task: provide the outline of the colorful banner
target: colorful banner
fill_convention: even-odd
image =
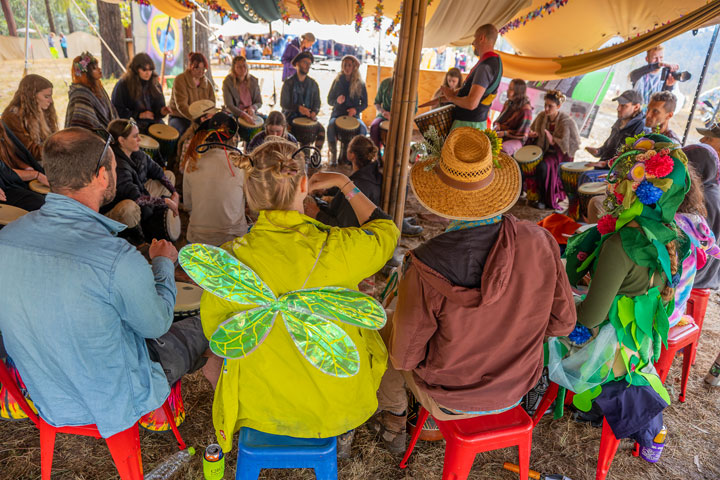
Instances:
[[[165,76],[179,75],[183,70],[183,40],[181,22],[170,17],[154,7],[149,5],[141,5],[133,4],[133,31],[136,52],[147,52],[155,63],[156,71],[160,75],[164,52],[168,53],[165,59]]]

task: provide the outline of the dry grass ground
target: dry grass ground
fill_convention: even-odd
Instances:
[[[623,441],[607,479],[640,480],[716,480],[720,478],[720,458],[717,452],[720,436],[720,390],[707,388],[702,379],[720,349],[720,296],[713,294],[708,308],[696,364],[691,372],[686,404],[674,403],[664,412],[669,435],[661,461],[654,466],[630,455],[631,443]],[[594,476],[601,430],[573,422],[567,416],[559,420],[543,419],[534,432],[531,468],[546,473],[561,473],[575,480],[591,480]],[[351,459],[339,461],[339,478],[343,480],[393,480],[406,479],[427,480],[441,478],[444,443],[419,443],[406,471],[398,468],[399,458],[388,453],[366,427],[360,426],[356,435]],[[55,479],[95,480],[115,479],[117,475],[104,442],[84,437],[58,435],[53,466]],[[38,432],[29,421],[0,422],[0,479],[40,479],[40,453]],[[199,372],[183,379],[183,394],[187,417],[180,430],[186,442],[200,451],[215,441],[212,425],[212,392],[209,384]],[[516,449],[506,449],[477,455],[470,479],[517,479],[516,475],[502,470],[502,462],[518,463]],[[177,450],[171,434],[153,434],[141,430],[141,439],[144,467],[147,472]],[[36,64],[31,71],[51,77],[55,85],[55,98],[62,123],[66,101],[69,64],[65,61],[49,61]],[[401,238],[400,247],[411,248],[441,232],[444,226],[437,218],[424,212],[410,194],[406,214],[416,216],[426,230],[420,238]],[[16,86],[22,71],[22,62],[5,62],[0,73],[0,109],[4,108]],[[599,145],[613,119],[612,104],[606,102],[603,107],[590,145]],[[265,470],[260,478],[277,480],[314,479],[313,473],[304,470],[276,471]],[[202,478],[202,458],[198,455],[174,478],[198,480]],[[522,219],[537,221],[548,213],[524,206],[521,201],[511,212]],[[673,399],[677,399],[682,362],[677,359],[667,381]],[[235,476],[234,450],[226,458],[226,480]],[[333,79],[329,72],[318,72],[321,89]],[[272,93],[272,79],[267,79],[263,94]]]

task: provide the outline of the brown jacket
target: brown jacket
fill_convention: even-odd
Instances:
[[[27,149],[37,161],[41,161],[42,147],[42,142],[37,142],[26,128],[16,108],[7,108],[2,115],[2,120],[13,133],[19,141],[23,143]],[[27,168],[28,165],[18,160],[9,165],[13,168],[22,169]]]
[[[479,288],[458,286],[420,260],[413,251],[409,255],[401,283],[389,351],[393,365],[399,370],[412,370],[417,384],[442,406],[463,411],[487,411],[507,407],[516,402],[536,384],[543,367],[543,344],[545,336],[569,335],[577,321],[572,294],[557,244],[549,233],[536,225],[505,215],[502,223],[489,241],[483,227],[440,235],[422,247],[424,256],[442,269],[452,268],[452,263],[467,279],[479,272]],[[443,236],[466,235],[465,241],[455,243],[453,249]],[[474,245],[469,235],[474,235],[489,245]],[[478,256],[475,251],[489,252]]]
[[[188,120],[192,120],[189,110],[189,106],[194,102],[198,100],[209,100],[216,102],[213,86],[206,76],[202,78],[200,85],[196,87],[190,71],[185,71],[179,75],[175,79],[169,105],[172,110],[172,116],[182,117]]]
[[[555,146],[563,153],[573,158],[580,146],[581,140],[575,122],[570,116],[563,112],[559,112],[555,122],[555,127],[552,133],[555,142]],[[546,152],[551,146],[548,141],[545,132],[549,127],[550,121],[543,110],[536,117],[531,126],[531,130],[537,133],[538,135],[536,144]]]

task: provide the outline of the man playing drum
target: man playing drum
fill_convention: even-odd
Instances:
[[[311,127],[315,130],[316,135],[314,143],[316,148],[321,149],[325,138],[325,131],[323,126],[316,120],[321,104],[319,87],[316,81],[307,75],[315,57],[308,51],[303,51],[293,59],[292,63],[298,71],[283,83],[281,94],[281,106],[291,132],[298,139],[298,134],[294,129],[293,119],[306,118],[317,123]]]
[[[444,97],[456,106],[454,113],[453,129],[463,125],[481,129],[487,128],[486,123],[490,107],[499,87],[503,72],[501,59],[494,51],[494,46],[499,32],[492,24],[485,24],[476,30],[473,44],[474,52],[479,58],[478,62],[468,75],[460,88],[441,87]]]
[[[100,214],[99,207],[115,195],[115,160],[113,152],[98,136],[82,128],[69,128],[47,138],[43,148],[44,166],[52,187],[43,207],[22,217],[0,231],[0,254],[4,260],[0,273],[0,327],[7,352],[17,366],[42,419],[54,426],[96,425],[102,438],[106,438],[132,427],[141,416],[161,406],[170,393],[169,385],[203,365],[208,345],[198,316],[172,324],[175,299],[174,263],[178,254],[174,246],[163,240],[153,242],[149,249],[152,267],[133,246],[115,235],[126,227]]]

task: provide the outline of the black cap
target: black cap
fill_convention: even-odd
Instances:
[[[306,58],[310,59],[311,63],[314,63],[314,58],[313,54],[309,51],[306,50],[299,53],[292,59],[291,63],[294,67],[295,66],[297,62],[301,60]]]
[[[613,99],[613,101],[618,101],[618,103],[623,104],[631,103],[634,104],[642,104],[643,102],[642,96],[639,91],[633,90],[626,90],[619,96]]]

